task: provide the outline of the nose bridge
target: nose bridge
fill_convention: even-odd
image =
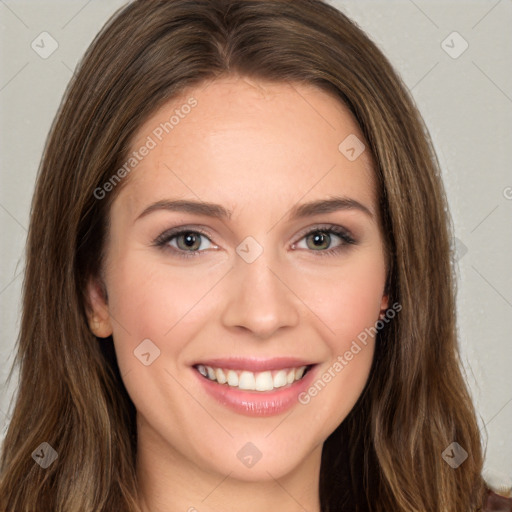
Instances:
[[[228,296],[222,316],[222,321],[226,327],[243,327],[251,331],[258,337],[268,337],[281,327],[297,325],[299,314],[294,294],[286,285],[286,278],[275,251],[270,248],[265,248],[252,237],[247,237],[236,249],[237,255],[231,275],[228,292]]]

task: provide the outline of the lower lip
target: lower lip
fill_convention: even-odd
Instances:
[[[314,365],[303,378],[286,387],[266,392],[242,390],[212,381],[204,377],[195,369],[192,369],[204,387],[207,393],[223,405],[233,410],[238,413],[250,416],[272,416],[284,413],[294,405],[299,403],[298,396],[306,390],[314,379],[314,373],[316,369],[316,365]]]

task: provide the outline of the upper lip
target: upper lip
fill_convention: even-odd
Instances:
[[[201,360],[196,362],[192,366],[202,365],[217,368],[236,370],[245,370],[255,372],[278,370],[289,368],[295,368],[303,366],[309,366],[315,364],[310,361],[293,357],[278,357],[265,359],[251,358],[231,358],[218,358]]]

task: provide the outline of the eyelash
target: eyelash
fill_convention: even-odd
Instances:
[[[181,235],[190,233],[197,234],[204,236],[212,243],[213,243],[207,233],[199,228],[189,228],[179,227],[173,228],[161,234],[154,240],[153,245],[164,250],[171,248],[172,252],[176,253],[180,257],[186,258],[199,256],[205,250],[199,251],[186,251],[166,245],[173,239]],[[304,233],[298,241],[316,233],[321,233],[330,235],[333,234],[337,236],[342,240],[341,244],[330,249],[317,251],[311,250],[310,252],[318,253],[318,256],[329,256],[336,255],[348,247],[357,243],[349,234],[345,229],[335,225],[327,225],[325,226],[317,226],[310,230]]]

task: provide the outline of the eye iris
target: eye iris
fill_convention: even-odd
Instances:
[[[307,237],[308,241],[311,237],[313,240],[315,245],[312,248],[308,243],[308,247],[311,248],[317,249],[328,248],[330,241],[330,235],[326,233],[322,232],[318,232],[314,234]],[[322,247],[322,242],[326,243],[327,247]],[[320,245],[316,245],[317,243],[319,241]]]
[[[199,249],[201,242],[201,234],[191,231],[187,232],[183,232],[176,236],[178,248],[184,250],[191,252]],[[306,237],[308,248],[313,249],[327,249],[331,241],[331,237],[328,232],[318,231],[312,234],[311,234]],[[309,244],[310,240],[312,240],[313,244]],[[183,240],[183,244],[179,243]]]
[[[200,235],[192,232],[188,232],[178,236],[177,241],[178,247],[181,249],[198,249],[200,245]],[[184,240],[185,244],[185,247],[180,247],[179,240]]]

